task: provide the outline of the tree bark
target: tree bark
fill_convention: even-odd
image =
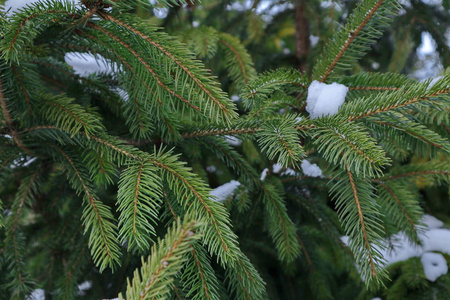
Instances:
[[[297,58],[298,62],[298,68],[302,71],[306,71],[307,67],[307,59],[310,47],[310,38],[309,40],[310,32],[309,23],[306,17],[305,0],[300,0],[295,3],[294,13],[295,19],[295,54]]]

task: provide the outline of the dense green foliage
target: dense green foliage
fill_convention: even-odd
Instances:
[[[388,39],[382,32],[400,35],[389,28],[402,8],[396,0],[365,0],[333,12],[320,6],[320,1],[311,1],[307,6],[313,32],[319,32],[319,43],[307,53],[306,71],[294,69],[304,57],[280,56],[282,29],[290,29],[288,8],[264,20],[254,9],[238,11],[227,8],[227,1],[203,1],[204,10],[192,1],[133,1],[83,0],[77,5],[67,1],[44,0],[12,13],[0,13],[0,297],[22,299],[37,287],[56,299],[97,298],[146,299],[348,299],[372,297],[381,292],[406,297],[412,291],[445,293],[448,274],[432,284],[423,279],[411,282],[417,259],[386,269],[380,250],[386,247],[381,239],[402,230],[414,241],[418,241],[418,224],[425,210],[448,213],[448,206],[428,202],[426,187],[436,187],[448,198],[450,75],[421,82],[402,74],[365,72],[373,57],[381,57],[374,43]],[[311,119],[305,110],[308,88],[313,80],[342,83],[350,89],[338,114]],[[113,71],[80,76],[64,59],[71,52],[90,53],[102,57]],[[221,202],[209,194],[213,188],[233,180],[242,183]],[[407,58],[400,60],[395,50],[380,69],[398,72],[408,71]],[[314,177],[301,170],[304,159],[319,164],[325,175]],[[167,9],[167,17],[160,19],[150,16],[154,8]],[[80,294],[79,284],[90,280],[92,287]],[[408,46],[406,52],[413,53],[417,44],[408,38]],[[331,14],[328,23],[319,21],[321,14]],[[241,139],[243,144],[229,144],[231,136]],[[342,234],[350,237],[348,247],[341,239]],[[444,48],[441,57],[444,64],[449,60]],[[334,28],[333,20],[342,21],[344,26]],[[432,36],[445,35],[440,28]],[[194,20],[201,26],[190,26]]]

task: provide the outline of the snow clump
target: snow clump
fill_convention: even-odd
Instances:
[[[30,5],[39,1],[40,0],[8,0],[4,3],[5,11],[9,11],[9,15],[12,15],[12,13],[17,11],[20,9],[24,8],[28,5]],[[69,0],[71,1],[66,1],[68,2],[72,4],[72,5],[77,4],[77,1],[75,0]]]
[[[115,64],[111,65],[111,62],[98,54],[94,55],[95,54],[87,53],[70,52],[66,53],[64,58],[66,63],[73,67],[75,73],[81,76],[86,76],[95,73],[104,72],[109,73],[113,73],[113,69],[117,70],[117,66]]]
[[[422,264],[424,268],[424,272],[427,279],[433,282],[439,277],[448,273],[448,266],[446,260],[442,254],[438,253],[427,252],[422,255],[421,260]]]
[[[312,164],[308,161],[305,159],[304,159],[301,164],[301,167],[303,172],[306,176],[315,177],[323,177],[322,170],[316,165],[318,164]]]
[[[287,168],[283,173],[282,171],[281,175],[294,176],[298,176],[299,174],[294,170],[290,168]]]
[[[421,223],[424,224],[425,227],[429,229],[434,229],[439,228],[444,226],[444,223],[433,216],[426,214],[424,215],[423,215],[421,219]],[[419,226],[422,227],[424,226]]]
[[[281,171],[283,167],[280,163],[275,163],[277,164],[273,164],[272,167],[273,173],[277,174]]]
[[[262,171],[260,179],[262,181],[264,181],[268,174],[269,170],[270,169],[266,168]]]
[[[444,257],[439,253],[434,253],[434,251],[445,253],[450,255],[450,229],[441,228],[444,223],[432,216],[425,214],[420,221],[424,226],[419,226],[420,230],[418,236],[421,241],[422,245],[418,245],[411,242],[407,235],[402,231],[391,236],[392,248],[388,247],[384,249],[378,249],[386,262],[385,267],[400,261],[404,261],[414,257],[421,257],[421,261],[424,268],[424,272],[427,279],[434,282],[439,276],[447,274],[448,270],[448,266]],[[344,236],[340,238],[345,244],[349,244],[348,236]],[[387,247],[389,242],[384,241]]]
[[[212,200],[217,201],[224,201],[231,196],[236,188],[242,184],[240,182],[235,180],[231,180],[231,181],[220,186],[214,189],[210,192],[210,196],[212,196]]]
[[[317,81],[313,81],[308,88],[307,103],[306,110],[309,112],[311,120],[312,119],[324,116],[331,116],[336,114],[344,102],[346,95],[348,91],[348,87],[344,85],[336,83],[328,84],[322,83]]]
[[[26,297],[26,300],[45,300],[45,291],[42,289],[35,289],[31,294]]]
[[[228,143],[232,146],[240,146],[242,144],[242,140],[236,137],[228,135],[225,135],[225,138]]]

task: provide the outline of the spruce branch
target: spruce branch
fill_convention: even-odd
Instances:
[[[261,130],[263,128],[259,127],[255,127],[257,128],[247,128],[225,129],[219,129],[203,130],[191,132],[184,133],[183,136],[185,138],[193,138],[205,136],[227,135],[246,134],[252,134],[257,132]]]
[[[278,161],[283,167],[296,166],[300,159],[305,156],[304,148],[300,145],[300,141],[295,125],[295,116],[291,115],[292,116],[285,116],[281,119],[274,119],[266,121],[262,126],[262,130],[257,133],[257,139],[262,151],[266,152],[268,159],[273,160],[276,156]]]
[[[317,146],[317,151],[322,154],[326,160],[334,164],[338,164],[342,167],[349,168],[354,173],[359,176],[367,176],[371,177],[381,173],[381,168],[388,165],[390,161],[386,156],[384,150],[378,145],[374,139],[370,137],[364,128],[356,124],[339,121],[339,117],[332,117],[328,118],[320,118],[314,121],[316,128],[310,133],[313,139],[313,143]]]
[[[342,57],[356,37],[360,34],[361,31],[366,25],[380,7],[383,4],[384,0],[378,0],[373,7],[369,10],[364,19],[354,30],[350,31],[349,37],[341,48],[341,50],[336,56],[326,70],[323,76],[321,76],[321,82],[325,82],[328,77],[333,70],[336,65],[341,57]]]
[[[339,83],[344,85],[348,87],[350,91],[395,91],[415,83],[416,82],[414,79],[410,78],[405,75],[392,73],[370,73],[362,72],[357,74],[349,76],[345,76],[338,80]]]
[[[53,23],[61,23],[65,21],[69,15],[74,14],[74,6],[69,2],[52,1],[47,3],[36,3],[29,7],[25,8],[14,16],[13,21],[7,26],[9,27],[0,43],[0,52],[2,53],[0,57],[5,59],[13,64],[20,64],[20,54],[24,48],[31,44],[35,37]],[[40,22],[41,26],[32,26],[32,22],[36,19]],[[52,9],[48,8],[49,5]]]
[[[290,297],[330,298],[336,288],[333,280],[356,272],[346,260],[352,256],[367,286],[385,280],[384,237],[400,230],[417,242],[422,206],[428,210],[425,196],[419,204],[418,186],[448,185],[450,174],[446,163],[450,149],[448,140],[450,77],[419,82],[402,75],[374,73],[350,74],[353,69],[365,68],[372,57],[358,65],[357,61],[381,35],[400,5],[394,0],[362,0],[351,13],[346,26],[331,38],[310,77],[296,70],[278,69],[257,75],[253,63],[260,68],[268,56],[250,56],[249,51],[269,44],[256,42],[255,29],[234,27],[243,19],[246,25],[267,22],[252,12],[225,9],[221,22],[209,21],[210,11],[199,13],[196,1],[82,0],[81,7],[65,1],[45,0],[17,11],[0,13],[0,227],[4,228],[0,248],[0,284],[17,298],[26,298],[35,284],[56,297],[75,300],[78,284],[85,279],[95,282],[88,294],[98,297],[109,281],[117,283],[118,292],[138,252],[151,254],[125,286],[127,299],[161,299],[170,297],[200,299],[263,299],[287,296],[281,289],[295,280]],[[311,119],[305,114],[306,94],[312,79],[324,82],[335,81],[350,88],[337,115]],[[188,34],[182,33],[186,46],[159,28],[130,13],[144,8],[146,14],[159,7],[168,8],[169,17],[162,22],[170,29],[190,28]],[[65,62],[74,53],[104,61],[112,71],[78,75],[78,68]],[[326,171],[327,177],[298,176],[301,161],[306,154]],[[242,184],[223,202],[215,201],[211,188],[235,178]],[[334,9],[317,14],[318,2],[306,5],[317,21],[311,28],[323,28],[320,18],[329,14],[333,20]],[[211,27],[194,28],[193,19],[203,24],[233,24],[227,32],[241,34],[236,37]],[[348,256],[341,248],[338,219],[349,238]],[[269,244],[258,229],[238,242],[238,233],[246,233],[261,225],[269,234]],[[245,109],[238,111],[226,93],[239,94]],[[242,146],[230,146],[222,135],[232,135],[244,140]],[[122,264],[121,274],[107,275],[97,272]],[[278,20],[284,16],[277,13],[267,31],[269,38]],[[412,156],[434,160],[421,164],[410,163]],[[272,272],[277,258],[287,273]],[[226,7],[212,2],[209,7],[214,14]],[[260,177],[255,168],[271,170]],[[337,205],[327,205],[329,192]],[[331,189],[323,186],[323,179],[333,183]],[[244,249],[257,264],[258,270],[252,265]],[[285,265],[303,255],[298,264]],[[218,162],[213,173],[207,164]],[[240,42],[248,34],[251,42]],[[49,265],[42,273],[36,268]],[[334,260],[344,252],[344,260]],[[198,57],[205,59],[208,71]],[[344,285],[338,295],[347,293]],[[306,161],[302,173],[308,174]],[[262,276],[267,280],[268,296]],[[166,222],[175,218],[173,227]],[[401,283],[413,276],[410,272]],[[219,79],[227,90],[221,90]],[[185,7],[169,8],[184,3]]]
[[[217,53],[218,45],[218,41],[220,36],[217,30],[211,27],[205,26],[201,26],[197,28],[194,28],[187,32],[186,36],[183,36],[183,42],[200,58],[209,59],[213,57]]]
[[[387,27],[399,6],[396,0],[365,0],[360,3],[347,20],[346,24],[327,44],[324,48],[323,58],[317,62],[313,70],[313,79],[319,80],[324,83],[328,78],[336,69],[343,70],[349,69],[351,65],[367,51],[370,49],[370,45],[383,33],[380,29]]]
[[[422,124],[407,120],[406,118],[393,117],[388,115],[384,115],[384,119],[380,120],[382,118],[375,118],[379,120],[374,120],[372,121],[378,124],[388,126],[404,132],[414,138],[426,144],[437,148],[443,152],[450,154],[450,142],[433,131],[427,128]]]
[[[411,164],[402,166],[398,166],[391,168],[389,172],[383,176],[377,179],[374,179],[374,182],[389,182],[393,180],[396,181],[410,181],[419,179],[422,182],[428,185],[437,185],[450,182],[450,172],[446,163],[445,160],[442,162],[434,160],[426,163],[418,164]]]
[[[420,243],[420,239],[418,238],[419,228],[415,225],[419,223],[423,213],[421,209],[416,195],[403,187],[399,184],[392,181],[388,183],[378,183],[382,187],[379,190],[379,202],[386,219],[386,223],[394,223],[395,229],[404,231],[411,240],[417,243]]]
[[[201,236],[201,223],[186,216],[182,224],[179,218],[168,231],[164,239],[158,241],[157,246],[153,246],[150,255],[147,260],[142,262],[142,267],[134,272],[134,276],[132,282],[128,281],[127,289],[125,295],[125,299],[154,299],[162,297],[170,292],[170,285],[186,261],[186,254],[191,251],[191,247]],[[123,294],[119,294],[119,299],[124,299]]]
[[[384,268],[384,258],[382,257],[379,249],[383,249],[381,242],[382,231],[381,215],[379,208],[375,200],[374,188],[369,181],[354,176],[347,165],[346,171],[339,176],[340,178],[330,190],[335,200],[339,218],[346,233],[349,237],[349,243],[362,277],[368,285],[374,282],[379,285],[382,279],[386,278],[387,274]]]
[[[259,184],[259,179],[255,169],[238,153],[223,139],[211,138],[213,139],[199,139],[199,142],[203,144],[203,143],[212,151],[223,161],[230,167],[235,168],[236,173],[244,178],[246,182],[250,187],[255,184]]]
[[[287,210],[285,202],[283,200],[283,195],[282,191],[274,185],[266,184],[261,187],[262,189],[261,197],[264,204],[265,212],[267,217],[267,221],[269,233],[273,240],[279,256],[280,260],[289,263],[295,260],[300,254],[300,245],[296,237],[296,228],[294,224],[287,214]]]
[[[11,291],[11,295],[15,297],[22,297],[29,292],[34,284],[27,271],[26,264],[26,251],[25,236],[21,229],[21,227],[25,214],[24,212],[26,208],[31,206],[35,199],[35,196],[38,191],[39,183],[39,172],[35,172],[27,176],[22,180],[14,199],[11,209],[12,214],[5,219],[5,255],[10,261],[8,268],[10,273],[8,277],[7,289]]]
[[[186,262],[181,276],[181,280],[183,283],[183,289],[187,291],[186,297],[190,297],[195,300],[200,299],[215,300],[219,300],[220,298],[218,290],[220,284],[211,265],[210,258],[204,249],[197,244],[192,246],[192,249],[188,255],[189,258]]]
[[[89,244],[94,262],[99,266],[101,271],[108,267],[114,268],[119,263],[120,251],[117,239],[116,226],[113,222],[114,218],[109,208],[98,200],[92,189],[89,185],[86,173],[80,170],[81,166],[77,166],[74,161],[64,150],[59,147],[51,144],[50,147],[56,150],[58,155],[70,166],[69,180],[73,187],[78,193],[82,192],[85,194],[84,198],[86,205],[83,212],[83,224],[85,227],[85,232],[90,231]]]
[[[213,225],[204,228],[204,238],[211,252],[215,252],[222,264],[226,264],[231,258],[231,262],[235,254],[234,251],[237,251],[236,242],[236,237],[229,227],[229,222],[227,219],[227,214],[222,205],[209,199],[205,185],[181,163],[170,153],[159,152],[155,157],[149,160],[162,171],[161,177],[169,183],[169,188],[184,195],[188,201],[182,203],[185,208],[206,224]]]
[[[80,105],[73,103],[72,99],[59,96],[43,95],[42,103],[39,112],[41,116],[52,123],[57,127],[62,129],[63,131],[68,132],[73,136],[82,130],[84,132],[88,135],[95,134],[96,132],[103,131],[104,128],[98,115],[93,114],[92,112],[88,112]]]
[[[19,76],[17,68],[15,64],[16,63],[11,63],[11,67],[15,76],[17,81],[19,84],[23,97],[24,98],[30,115],[32,115],[32,110],[30,102],[30,97],[22,81],[21,76]]]
[[[241,97],[246,108],[251,109],[255,106],[257,110],[267,98],[268,99],[272,93],[282,88],[286,89],[288,92],[300,90],[304,91],[307,89],[310,82],[305,74],[293,69],[277,69],[277,70],[265,72],[259,75],[244,88],[241,94]]]
[[[9,132],[17,146],[26,153],[31,156],[33,156],[33,154],[28,147],[25,146],[19,135],[15,129],[14,128],[13,120],[10,113],[6,103],[3,91],[3,84],[1,80],[0,81],[0,107],[1,105],[3,119],[2,122],[5,126],[9,128]],[[7,159],[0,169],[1,172],[1,170],[9,159]]]
[[[89,241],[85,241],[83,240],[73,244],[74,250],[75,250],[69,258],[69,262],[65,268],[64,276],[59,279],[56,284],[60,289],[58,296],[65,300],[71,300],[76,298],[76,292],[78,292],[78,288],[77,281],[81,279],[83,275],[83,270],[85,266],[89,261]]]
[[[235,263],[232,268],[226,268],[226,278],[230,285],[230,290],[231,294],[235,294],[237,299],[244,299],[248,300],[253,299],[258,300],[267,298],[265,288],[265,284],[258,272],[253,266],[247,257],[242,253],[237,258]]]
[[[142,253],[149,249],[152,236],[156,234],[154,226],[156,225],[158,218],[158,209],[161,203],[161,180],[157,173],[156,168],[151,164],[142,162],[138,163],[133,162],[122,172],[120,180],[117,200],[120,213],[119,220],[119,239],[127,243],[129,249],[136,249]]]
[[[134,48],[112,32],[103,27],[97,25],[91,22],[92,23],[88,23],[88,26],[93,28],[103,33],[108,36],[128,50],[145,68],[148,72],[152,75],[159,86],[170,94],[174,96],[196,111],[200,112],[201,110],[199,107],[192,103],[187,99],[180,95],[174,90],[169,87],[165,84],[164,84],[162,80],[157,73]]]
[[[129,30],[148,42],[162,53],[167,56],[187,74],[195,83],[223,112],[225,116],[232,116],[232,110],[224,104],[223,100],[218,96],[220,95],[217,90],[213,89],[208,89],[206,85],[198,78],[195,76],[194,72],[199,70],[191,71],[190,68],[181,61],[181,58],[177,57],[171,52],[159,43],[151,38],[151,36],[145,33],[140,31],[134,27],[120,20],[115,18],[111,15],[102,13],[101,16],[105,19],[113,22]],[[130,19],[131,22],[134,19]]]
[[[234,81],[237,87],[238,91],[242,89],[246,85],[256,76],[256,71],[253,66],[253,63],[251,57],[248,53],[245,48],[238,39],[226,33],[220,33],[218,42],[225,50],[225,62],[228,68],[231,79]]]
[[[348,116],[348,121],[354,121],[371,116],[393,110],[399,111],[399,109],[404,109],[418,105],[431,104],[438,104],[448,102],[446,98],[450,92],[448,85],[450,82],[450,76],[445,76],[439,83],[439,85],[428,88],[430,83],[415,83],[404,86],[399,90],[393,91],[386,91],[365,97],[356,101],[345,103],[342,107],[339,112],[340,115]]]
[[[224,128],[226,129],[209,129],[193,131],[184,133],[183,136],[185,138],[192,138],[205,136],[235,135],[251,135],[256,133],[262,130],[262,127],[258,126],[251,127],[245,126],[241,126],[237,125],[236,128],[232,129]],[[306,123],[303,125],[297,125],[293,127],[299,131],[303,131],[314,128],[315,126],[314,124]]]

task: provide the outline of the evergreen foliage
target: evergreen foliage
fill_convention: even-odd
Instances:
[[[0,298],[25,299],[33,290],[41,287],[50,298],[78,299],[79,285],[88,280],[93,284],[86,297],[132,299],[286,299],[290,298],[346,299],[367,297],[387,286],[390,294],[407,297],[411,289],[425,293],[431,284],[423,280],[413,280],[414,274],[424,279],[413,258],[397,270],[395,264],[386,269],[381,251],[387,247],[382,239],[402,230],[417,243],[418,226],[425,207],[418,188],[428,186],[448,187],[450,74],[434,82],[420,82],[403,75],[392,73],[353,72],[358,61],[382,35],[401,7],[396,0],[363,0],[353,9],[344,26],[330,34],[326,44],[321,36],[322,53],[309,72],[283,68],[260,71],[245,43],[212,21],[174,35],[134,13],[163,7],[174,13],[194,1],[134,1],[84,0],[76,5],[69,1],[43,0],[11,13],[0,13]],[[350,89],[338,114],[311,119],[305,111],[308,88],[313,80],[342,83]],[[64,61],[69,53],[93,54],[113,71],[81,76]],[[245,32],[251,42],[263,41],[262,19],[253,11],[245,16]],[[210,195],[211,189],[235,179],[242,184],[222,202]],[[301,165],[306,158],[322,167],[324,175],[313,177]],[[448,274],[431,287],[442,295],[448,287]],[[225,11],[225,2],[210,0],[211,12]],[[242,104],[231,101],[225,91],[239,96]],[[242,140],[242,145],[230,145],[230,136]],[[349,236],[349,248],[341,239],[342,234]],[[389,275],[396,281],[390,286]]]

